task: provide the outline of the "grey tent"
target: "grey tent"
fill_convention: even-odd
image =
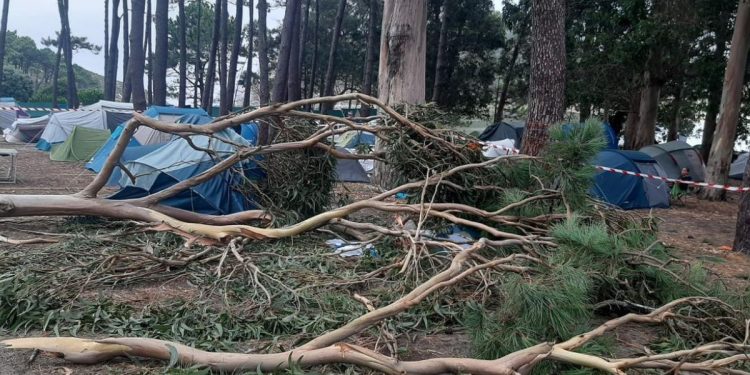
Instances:
[[[336,159],[336,167],[337,181],[343,182],[370,183],[370,179],[361,164],[355,159]],[[336,146],[336,150],[343,153],[349,154],[348,150]]]
[[[682,168],[688,168],[691,176],[694,181],[705,181],[705,167],[702,159],[698,151],[688,144],[682,141],[673,141],[668,143],[646,146],[639,150],[655,159],[666,173],[668,177],[676,179],[680,178]]]
[[[511,139],[514,141],[516,149],[520,147],[525,127],[525,123],[521,121],[511,120],[506,120],[489,126],[480,134],[479,139],[483,141],[497,141],[507,139]]]
[[[749,154],[746,152],[739,155],[735,161],[731,164],[730,168],[729,177],[733,179],[739,180],[743,179],[745,169],[748,159]]]

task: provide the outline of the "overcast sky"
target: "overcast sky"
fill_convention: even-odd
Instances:
[[[55,31],[60,30],[60,21],[56,0],[10,0],[8,29],[17,31],[19,35],[32,37],[40,48],[41,39],[46,37],[55,35]],[[88,37],[89,41],[100,46],[104,46],[104,0],[70,0],[69,16],[71,29],[73,35]],[[104,59],[103,52],[98,55],[85,51],[74,53],[74,63],[102,75],[104,70]],[[269,27],[277,27],[281,22],[284,11],[283,7],[272,7],[268,19]],[[170,14],[177,14],[177,5],[170,5]],[[499,9],[501,0],[493,0],[495,7]],[[234,6],[230,6],[230,14],[234,15]],[[117,76],[122,77],[122,71]],[[243,18],[247,19],[247,12]],[[154,0],[151,7],[155,6]],[[123,64],[119,64],[120,70]],[[233,0],[228,1],[234,4]],[[122,36],[119,42],[122,43]]]

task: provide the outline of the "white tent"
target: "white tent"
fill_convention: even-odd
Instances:
[[[34,118],[22,118],[15,121],[10,128],[4,130],[5,140],[10,143],[29,143],[38,141],[41,134],[44,130],[49,121],[50,116],[48,115]]]
[[[49,150],[52,144],[63,142],[68,138],[72,131],[77,126],[95,129],[107,129],[112,131],[121,123],[132,117],[133,105],[130,103],[125,103],[106,101],[100,101],[97,103],[83,107],[76,111],[55,113],[51,116],[37,147],[43,150]]]

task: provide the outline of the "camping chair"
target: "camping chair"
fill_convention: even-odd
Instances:
[[[0,176],[0,183],[16,183],[16,165],[17,149],[0,149],[0,157],[10,157],[10,164],[7,172],[4,176]]]
[[[674,203],[678,203],[678,201],[680,206],[685,206],[685,198],[689,195],[689,190],[684,190],[680,189],[678,183],[673,183],[670,193],[670,200]]]

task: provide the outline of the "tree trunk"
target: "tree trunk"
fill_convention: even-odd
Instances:
[[[105,9],[104,12],[104,56],[105,60],[104,69],[104,86],[102,89],[105,96],[107,91],[107,87],[108,71],[109,71],[108,67],[110,63],[109,58],[109,0],[104,0]]]
[[[746,191],[741,193],[739,201],[739,207],[737,216],[736,229],[733,248],[734,251],[738,251],[746,254],[750,254],[750,192]],[[750,186],[750,163],[747,163],[744,172],[742,186],[746,187]]]
[[[740,0],[735,23],[735,27],[731,43],[730,54],[725,73],[720,110],[706,170],[707,182],[715,184],[725,184],[727,179],[733,150],[741,103],[744,76],[750,45],[750,1]],[[722,198],[725,190],[715,189],[705,189],[702,194],[704,198],[713,200]]]
[[[55,66],[53,71],[52,94],[53,95],[52,102],[52,108],[59,108],[59,104],[58,100],[59,94],[59,74],[60,66],[62,55],[62,34],[61,32],[58,38]]]
[[[254,43],[254,31],[253,8],[254,7],[253,0],[249,0],[248,3],[249,12],[248,27],[249,31],[248,40],[248,56],[247,71],[245,72],[244,83],[244,88],[243,107],[248,107],[250,104],[251,93],[252,73],[253,41]]]
[[[120,26],[120,19],[118,15],[118,9],[120,4],[120,0],[112,0],[112,18],[111,32],[109,46],[108,62],[105,68],[105,82],[104,99],[114,101],[116,96],[117,76],[117,71],[119,55],[119,47],[118,49]]]
[[[231,55],[229,63],[227,83],[227,91],[228,113],[234,108],[234,102],[236,83],[237,69],[237,65],[242,42],[242,30],[243,8],[243,0],[236,0],[236,5],[235,28],[233,38]]]
[[[220,21],[220,41],[219,64],[220,108],[220,114],[225,115],[229,113],[229,96],[227,89],[228,84],[227,81],[228,76],[227,71],[227,57],[229,36],[228,35],[228,0],[222,0],[222,9]]]
[[[295,11],[294,22],[292,25],[291,36],[291,42],[288,69],[287,78],[287,96],[286,101],[296,101],[302,99],[301,84],[301,66],[299,58],[302,48],[301,43],[302,41],[300,36],[302,20],[302,0],[300,0],[294,10]]]
[[[67,80],[67,99],[69,108],[77,108],[79,104],[77,93],[75,74],[72,59],[71,31],[68,16],[69,4],[68,0],[58,0],[59,13],[60,13],[62,29],[63,49],[63,53],[66,64]]]
[[[152,6],[151,0],[146,0],[146,15],[144,21],[145,28],[144,43],[144,53],[146,53],[147,61],[146,65],[147,69],[147,84],[146,88],[147,100],[148,105],[153,105],[153,75],[154,63],[152,47],[152,33],[151,29],[152,21]]]
[[[156,0],[155,25],[155,56],[153,70],[154,70],[153,83],[153,90],[154,104],[164,106],[167,104],[167,79],[168,41],[168,22],[169,0]],[[180,59],[180,65],[185,60]]]
[[[292,50],[295,44],[294,39],[300,40],[297,32],[298,18],[301,7],[301,0],[288,0],[286,4],[286,9],[281,34],[281,42],[274,80],[274,84],[271,99],[273,103],[280,103],[288,100],[289,94],[290,76],[289,78],[290,69],[295,69],[298,64],[298,54],[293,54]]]
[[[220,34],[220,27],[222,12],[222,0],[216,0],[214,12],[214,24],[212,36],[212,40],[209,53],[209,58],[203,93],[202,106],[210,115],[213,102],[213,89],[215,84],[216,66],[216,60]]]
[[[667,137],[667,141],[673,141],[677,140],[679,136],[678,132],[679,130],[679,126],[682,121],[682,117],[681,112],[683,99],[685,91],[685,85],[682,79],[678,82],[679,89],[674,99],[673,104],[671,120],[672,120],[669,125]]]
[[[336,16],[329,53],[326,71],[324,87],[324,96],[332,96],[334,91],[335,81],[335,75],[336,53],[341,31],[341,27],[346,6],[346,0],[340,0],[338,6]],[[325,114],[332,109],[332,104],[326,103],[320,111]]]
[[[704,161],[707,161],[710,153],[714,132],[716,128],[717,121],[722,92],[722,87],[719,80],[717,79],[711,82],[709,89],[706,110],[706,116],[704,122],[704,126],[701,145],[701,154]],[[716,63],[725,59],[724,55],[726,50],[726,45],[722,32],[715,32],[717,36],[717,41],[714,54],[714,59]]]
[[[202,6],[198,7],[197,33],[195,50],[196,52],[196,58],[194,63],[194,67],[195,81],[193,91],[193,107],[198,108],[200,98],[202,95],[202,90],[200,93],[201,96],[199,96],[199,87],[203,87],[202,84],[202,75],[201,52],[201,37],[200,29],[201,31],[202,13]],[[183,24],[185,21],[183,19]]]
[[[504,109],[507,99],[510,82],[513,77],[516,63],[520,50],[520,46],[523,41],[523,37],[519,34],[512,51],[510,63],[503,80],[502,90],[496,108],[493,123],[498,123],[502,121],[504,117]]]
[[[319,44],[319,27],[320,15],[319,0],[315,0],[315,22],[314,43],[313,56],[312,54],[311,76],[308,85],[309,85],[307,97],[312,98],[314,94],[314,88],[315,86],[318,60]],[[308,108],[309,111],[309,105]]]
[[[130,70],[129,66],[130,60],[130,37],[129,32],[130,28],[129,23],[129,18],[128,1],[132,0],[123,0],[123,79],[122,102],[130,102],[132,93],[132,83],[130,77]]]
[[[426,43],[426,0],[385,0],[380,44],[379,87],[378,93],[380,100],[389,105],[401,103],[408,104],[421,104],[425,102]]]
[[[266,21],[267,20],[268,6],[267,0],[258,0],[258,36],[259,72],[260,76],[259,87],[259,97],[260,105],[264,106],[270,103],[269,63],[268,50],[268,35]]]
[[[4,63],[6,40],[7,26],[8,18],[9,4],[9,0],[4,0],[3,3],[2,18],[0,21],[0,90],[2,90],[3,79],[4,75]]]
[[[299,61],[298,63],[301,76],[305,70],[305,51],[306,43],[308,39],[309,19],[309,15],[311,0],[306,0],[305,2],[304,21],[301,25],[299,52]],[[301,96],[306,93],[306,87],[304,90],[300,84],[301,92]],[[305,78],[301,77],[300,81],[305,84],[306,82]]]
[[[425,100],[426,54],[426,34],[427,13],[426,0],[385,0],[383,14],[380,47],[378,82],[378,95],[380,100],[387,105],[404,104],[423,104]],[[397,179],[392,169],[386,163],[376,162],[372,179],[373,183],[385,188],[395,185]],[[382,151],[382,142],[376,142],[376,152]]]
[[[445,54],[447,46],[447,36],[448,30],[447,13],[449,4],[449,0],[443,0],[440,10],[440,29],[435,68],[435,74],[432,93],[432,102],[439,104],[442,104],[441,100],[442,89],[444,85],[445,71],[447,63]]]
[[[372,86],[373,70],[377,60],[377,32],[376,25],[378,12],[379,2],[378,0],[369,0],[369,10],[368,25],[366,54],[363,81],[362,93],[366,95],[372,95]],[[365,117],[370,115],[370,107],[361,103],[360,115]]]
[[[178,101],[178,106],[182,108],[186,106],[187,75],[187,35],[185,15],[185,0],[178,0],[179,33],[180,52],[179,63],[179,78]]]
[[[144,0],[132,0],[131,19],[132,23],[130,33],[130,57],[128,67],[132,90],[132,102],[135,110],[141,111],[146,109],[147,105],[143,80],[144,75],[145,63],[143,45],[144,37],[143,33],[144,29],[144,18],[145,4]]]
[[[555,123],[562,121],[564,115],[565,77],[566,54],[565,43],[565,0],[533,0],[532,4],[531,49],[531,70],[529,88],[529,113],[522,144],[522,152],[529,155],[538,156],[547,143],[549,137],[548,128]]]
[[[657,117],[660,91],[662,86],[661,83],[654,79],[652,72],[647,70],[644,74],[644,79],[645,85],[641,91],[639,115],[639,122],[637,126],[637,134],[631,146],[633,150],[637,150],[641,148],[655,143],[655,129]]]

